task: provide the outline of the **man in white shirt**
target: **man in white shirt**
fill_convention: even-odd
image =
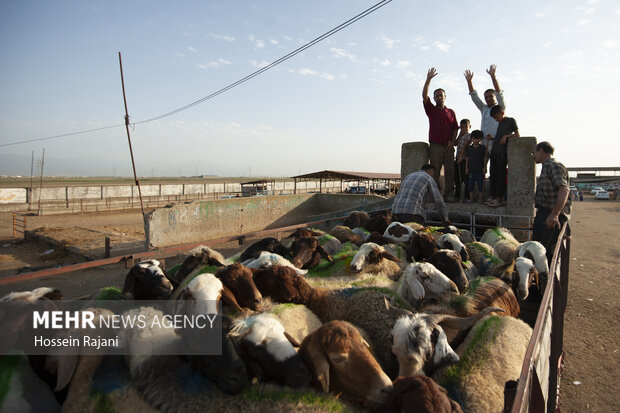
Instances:
[[[467,69],[464,74],[468,85],[471,99],[481,112],[482,118],[481,125],[481,129],[483,133],[483,140],[482,144],[486,146],[488,154],[490,153],[497,129],[498,123],[490,115],[490,109],[494,106],[498,104],[506,110],[503,94],[496,77],[496,65],[491,65],[486,71],[491,77],[493,83],[494,89],[487,89],[484,93],[484,98],[486,103],[482,102],[476,90],[474,89],[472,80],[474,73]]]

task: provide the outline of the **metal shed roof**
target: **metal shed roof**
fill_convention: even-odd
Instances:
[[[373,179],[394,180],[400,180],[400,173],[387,173],[367,172],[339,171],[326,170],[322,171],[294,176],[291,178],[300,179],[329,179],[352,180],[369,180]]]

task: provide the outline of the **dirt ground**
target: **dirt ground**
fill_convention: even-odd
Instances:
[[[618,369],[619,341],[618,318],[618,277],[620,273],[620,247],[614,235],[620,232],[620,201],[598,201],[587,195],[583,202],[575,202],[571,223],[572,233],[568,307],[565,316],[564,347],[564,368],[561,380],[559,405],[562,412],[620,412],[620,396],[616,391],[620,385],[620,373]],[[64,243],[66,247],[52,249],[41,243],[12,240],[11,214],[0,214],[0,278],[36,268],[57,266],[82,261],[70,253],[71,247],[76,247],[85,255],[93,259],[102,258],[105,235],[111,238],[113,256],[144,250],[144,233],[141,214],[133,212],[127,213],[34,216],[28,218],[28,229],[40,228],[39,232]],[[77,297],[104,286],[121,285],[127,271],[122,264],[118,264],[35,280],[0,286],[0,297],[8,292],[31,289],[43,285],[61,288],[66,298]]]

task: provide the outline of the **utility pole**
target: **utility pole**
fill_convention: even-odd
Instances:
[[[32,151],[31,156],[31,170],[30,189],[28,199],[28,211],[32,210],[31,209],[33,192],[33,184],[34,164],[34,151]]]
[[[37,214],[41,216],[41,205],[42,187],[43,175],[44,163],[44,159],[45,149],[43,148],[41,163],[40,178],[39,196],[38,203],[38,210]]]

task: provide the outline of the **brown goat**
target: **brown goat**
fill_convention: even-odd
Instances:
[[[218,268],[215,276],[221,280],[223,284],[231,290],[240,306],[249,308],[253,310],[258,310],[261,304],[262,296],[255,284],[253,280],[253,274],[252,270],[238,263]]]
[[[325,324],[302,340],[299,352],[310,371],[313,378],[313,384],[326,392],[331,391],[335,393],[342,392],[354,398],[364,399],[368,404],[375,405],[383,402],[392,386],[389,378],[381,368],[369,350],[368,346],[356,328],[348,322],[336,320]]]
[[[423,375],[414,375],[407,377],[400,377],[395,380],[393,384],[393,390],[388,396],[386,400],[377,411],[385,413],[464,413],[458,403],[448,397],[447,392],[444,388],[440,386],[432,379]]]

